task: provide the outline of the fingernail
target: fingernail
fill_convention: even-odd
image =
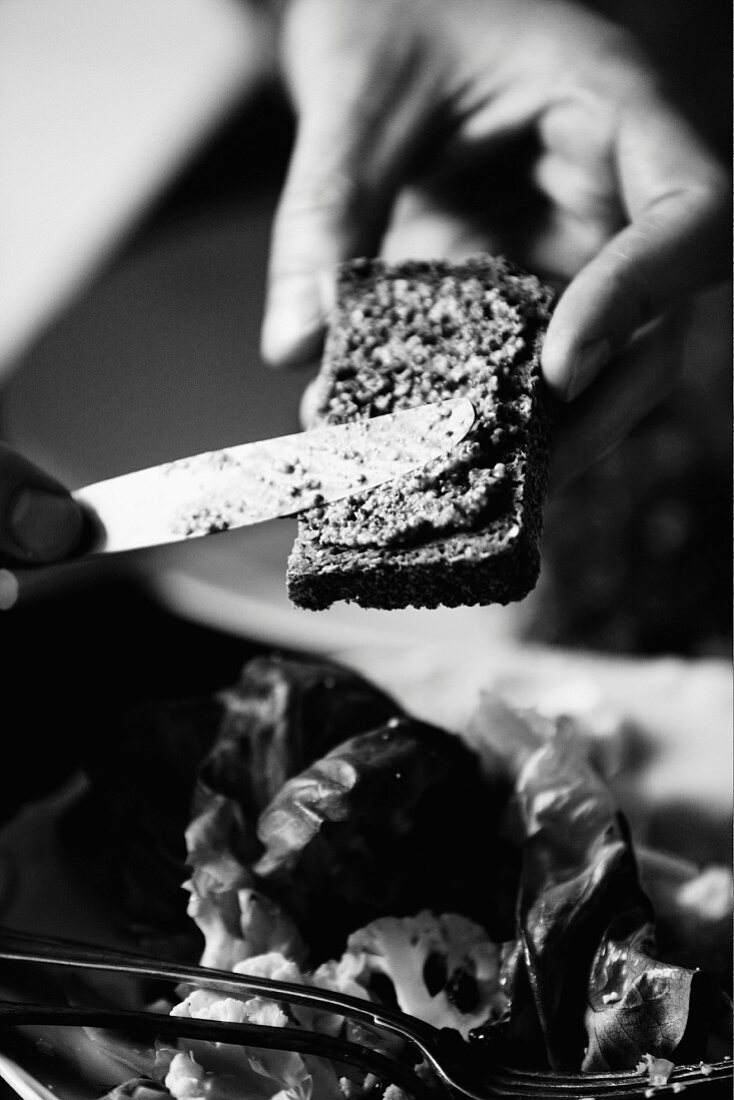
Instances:
[[[279,278],[271,287],[261,338],[262,356],[272,365],[278,367],[301,362],[311,357],[320,342],[324,321],[320,288],[315,275],[294,275]]]
[[[36,489],[21,489],[14,499],[9,512],[8,523],[11,535],[21,550],[33,560],[40,562],[47,562],[63,558],[78,542],[82,532],[83,518],[80,508],[71,497]]]
[[[573,400],[591,383],[608,361],[611,355],[611,343],[606,337],[583,344],[577,353],[573,365],[570,380],[566,389],[566,400]]]
[[[10,571],[6,569],[0,569],[0,611],[8,610],[14,606],[17,601],[19,593],[19,583],[17,577]]]

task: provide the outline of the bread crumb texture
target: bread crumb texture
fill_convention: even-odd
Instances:
[[[316,423],[344,423],[461,395],[472,399],[478,418],[469,436],[450,453],[379,488],[305,513],[299,522],[299,535],[288,564],[288,592],[295,605],[319,610],[342,598],[371,608],[428,607],[512,601],[522,598],[535,584],[539,570],[538,542],[547,473],[547,409],[539,370],[539,350],[552,308],[552,292],[536,278],[521,272],[499,257],[479,256],[460,264],[415,261],[392,266],[377,260],[357,260],[340,266],[336,299],[317,385]]]

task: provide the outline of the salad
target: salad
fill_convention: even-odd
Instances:
[[[394,701],[358,676],[328,663],[273,656],[250,660],[236,685],[212,699],[152,705],[131,716],[113,744],[87,763],[91,781],[89,804],[108,863],[117,869],[123,910],[144,951],[248,974],[317,986],[396,1006],[440,1028],[453,1028],[466,1044],[485,1045],[507,1062],[529,1068],[580,1072],[647,1067],[662,1081],[674,1066],[717,1056],[717,1041],[726,1049],[731,1003],[723,990],[729,979],[727,917],[688,905],[689,920],[657,919],[627,827],[574,722],[515,709],[487,694],[463,738],[409,717]],[[131,1078],[107,1093],[107,1100],[245,1100],[403,1100],[395,1085],[310,1056],[180,1039],[134,1057],[123,1053]],[[156,1008],[176,1015],[301,1027],[356,1039],[395,1056],[399,1040],[325,1012],[201,988],[158,1002]],[[94,1038],[114,1050],[116,1037],[100,1033]]]

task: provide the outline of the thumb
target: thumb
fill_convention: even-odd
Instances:
[[[58,561],[68,556],[80,540],[84,525],[83,512],[66,489],[27,460],[0,443],[0,554],[8,560],[29,564],[38,564]]]
[[[284,32],[284,63],[298,114],[297,138],[272,229],[267,298],[261,340],[263,358],[275,367],[307,361],[319,351],[335,264],[360,255],[373,255],[378,251],[396,193],[418,141],[425,133],[425,121],[432,105],[430,66],[422,65],[421,45],[413,39],[411,21],[386,17],[384,8],[402,10],[379,0],[366,5],[345,0],[302,0],[291,5]]]
[[[651,110],[647,119],[637,120],[618,154],[623,192],[630,214],[630,224],[609,241],[599,254],[576,276],[558,302],[543,347],[543,369],[550,388],[566,400],[576,398],[625,345],[635,331],[684,298],[727,274],[729,259],[728,234],[729,189],[723,171],[683,122],[663,110]]]

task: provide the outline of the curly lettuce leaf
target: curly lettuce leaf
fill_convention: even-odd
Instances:
[[[244,868],[261,853],[256,833],[256,817],[286,780],[341,741],[401,713],[399,707],[382,692],[358,676],[329,662],[290,660],[276,656],[253,658],[243,668],[238,683],[215,696],[151,701],[132,710],[103,737],[89,740],[83,762],[90,779],[90,796],[63,825],[76,850],[89,851],[105,880],[105,893],[118,895],[122,910],[145,948],[165,956],[184,957],[197,950],[197,934],[187,919],[185,897],[180,889],[189,869],[203,869],[199,890],[216,894],[248,885]],[[189,825],[188,845],[183,839]]]
[[[188,911],[205,937],[204,965],[226,967],[265,950],[288,950],[300,960],[304,947],[293,924],[275,901],[267,901],[253,889],[257,884],[251,868],[264,849],[257,832],[259,814],[287,779],[339,742],[396,714],[399,708],[388,697],[355,674],[327,662],[289,660],[279,657],[259,657],[247,663],[236,686],[220,694],[224,715],[215,741],[199,766],[191,816],[186,833],[187,862],[190,868]]]
[[[236,686],[219,694],[226,711],[215,742],[200,766],[194,812],[198,813],[213,795],[222,795],[235,803],[243,820],[240,857],[245,862],[257,856],[255,830],[248,828],[287,780],[340,742],[400,714],[400,709],[390,698],[355,674],[324,661],[289,660],[281,657],[257,657],[246,665]]]
[[[517,796],[525,839],[518,905],[519,936],[523,951],[518,965],[525,970],[525,981],[513,993],[513,1019],[518,1020],[529,993],[543,1039],[544,1050],[535,1052],[554,1069],[575,1069],[581,1064],[586,1043],[584,1012],[589,971],[597,947],[612,916],[637,904],[649,914],[649,906],[639,887],[633,855],[608,790],[578,751],[574,742],[560,734],[536,751],[523,766],[517,781]]]
[[[616,921],[604,937],[596,953],[591,970],[585,1024],[588,1037],[588,1046],[582,1065],[582,1070],[592,1072],[631,1068],[644,1056],[667,1060],[679,1048],[689,1026],[692,989],[697,972],[658,961],[649,953],[655,950],[653,928],[639,912]]]
[[[457,910],[486,925],[492,908],[491,847],[482,851],[483,871],[477,874],[476,837],[492,835],[498,811],[482,781],[474,756],[456,737],[428,725],[404,719],[345,741],[285,785],[260,817],[258,829],[264,852],[254,868],[260,888],[290,910],[317,960],[339,952],[351,931],[385,914],[404,915],[425,907],[436,911]]]
[[[261,855],[262,847],[257,835],[257,817],[287,780],[337,744],[399,713],[399,708],[384,694],[353,673],[326,662],[295,661],[277,657],[259,657],[247,663],[236,686],[219,695],[225,711],[215,741],[199,765],[187,834],[187,861],[195,872],[201,869],[210,874],[214,891],[228,882],[234,887],[249,883],[245,869]],[[234,867],[242,868],[238,877]]]
[[[486,697],[475,721],[474,735],[484,736],[484,764],[502,771],[515,788],[505,827],[515,831],[521,865],[517,902],[517,940],[505,959],[504,978],[512,1003],[508,1033],[511,1055],[524,1065],[568,1070],[604,1068],[633,1069],[643,1054],[702,1056],[700,1008],[692,1001],[693,972],[656,959],[652,905],[641,886],[625,820],[618,812],[607,786],[591,765],[586,748],[570,724],[510,710],[496,698]]]

